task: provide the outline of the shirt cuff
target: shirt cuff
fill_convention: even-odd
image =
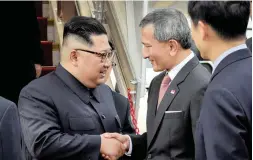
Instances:
[[[129,139],[129,148],[128,152],[125,153],[126,156],[131,156],[132,152],[132,143],[131,139],[129,135],[127,135]]]

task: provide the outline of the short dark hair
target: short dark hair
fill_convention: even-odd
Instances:
[[[69,35],[73,35],[77,36],[83,40],[89,45],[93,45],[93,43],[91,39],[90,38],[91,35],[98,35],[107,34],[107,33],[103,25],[96,19],[91,17],[80,16],[76,16],[72,18],[64,25],[63,42]]]
[[[250,2],[248,1],[189,1],[188,4],[188,12],[191,18],[194,25],[196,26],[200,20],[204,21],[206,23],[211,26],[218,35],[223,39],[228,40],[245,37],[250,13]]]

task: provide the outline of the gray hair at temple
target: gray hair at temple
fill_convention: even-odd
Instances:
[[[191,46],[191,32],[186,18],[183,14],[183,13],[175,9],[171,8],[165,8],[161,9],[156,9],[146,15],[141,21],[139,26],[143,28],[149,24],[153,24],[154,28],[154,37],[159,41],[167,41],[173,39],[180,43],[181,47],[185,49],[189,49]]]

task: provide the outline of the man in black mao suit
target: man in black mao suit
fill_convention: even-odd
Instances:
[[[104,138],[103,132],[120,132],[133,133],[133,129],[131,128],[127,118],[129,110],[126,99],[124,102],[119,100],[114,101],[113,94],[114,94],[108,86],[104,84],[105,80],[105,76],[114,55],[109,44],[106,31],[102,24],[93,18],[78,16],[72,18],[64,27],[64,40],[61,52],[61,62],[56,71],[33,81],[24,88],[21,92],[19,100],[19,111],[21,119],[21,124],[25,143],[29,153],[36,159],[43,160],[71,160],[75,159],[80,160],[102,160],[101,154],[109,155],[114,158],[120,153],[124,152],[124,148],[123,144],[116,140]],[[115,105],[121,105],[119,111]]]
[[[200,110],[200,104],[210,78],[210,73],[200,64],[198,59],[190,49],[191,45],[191,36],[189,27],[186,19],[180,11],[170,8],[160,9],[155,10],[144,17],[140,24],[142,37],[142,42],[144,46],[143,51],[143,57],[149,59],[153,66],[154,71],[165,71],[153,79],[151,83],[148,95],[147,128],[147,132],[141,135],[130,135],[130,140],[127,135],[113,134],[109,134],[106,136],[118,139],[127,146],[132,159],[137,160],[149,159],[156,160],[167,160],[172,159],[183,160],[194,159],[194,136],[196,123],[198,119]],[[162,98],[162,92],[166,92]],[[170,79],[169,83],[164,81]],[[164,89],[167,84],[168,87]]]
[[[3,160],[24,160],[23,154],[21,146],[21,139],[22,141],[21,134],[20,122],[19,120],[18,111],[16,105],[12,102],[2,97],[0,97],[0,159]]]
[[[192,31],[193,37],[200,51],[202,57],[212,61],[213,63],[213,71],[212,76],[203,100],[199,121],[196,132],[196,160],[247,160],[252,159],[252,151],[251,147],[252,143],[252,59],[250,51],[245,44],[246,32],[250,11],[250,1],[190,1],[188,5],[188,11],[192,21]]]

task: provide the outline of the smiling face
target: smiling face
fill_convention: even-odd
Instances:
[[[70,57],[71,64],[75,71],[76,78],[86,86],[90,88],[94,88],[99,85],[105,82],[106,76],[106,74],[111,64],[111,62],[107,59],[102,60],[102,57],[97,54],[89,53],[91,52],[95,52],[103,54],[111,52],[111,48],[108,42],[108,39],[106,35],[91,35],[91,39],[93,43],[91,46],[87,45],[83,43],[82,44],[80,43],[77,45],[78,47],[73,48]]]
[[[146,26],[141,29],[141,40],[143,45],[142,55],[143,53],[143,58],[148,58],[152,65],[155,72],[163,71],[167,69],[170,69],[173,65],[173,61],[174,57],[172,56],[171,55],[171,48],[169,42],[170,41],[161,42],[155,39],[154,34],[154,28],[152,24]]]
[[[102,62],[100,57],[97,55],[89,53],[85,52],[87,53],[81,54],[80,55],[80,59],[78,62],[80,63],[78,63],[80,67],[80,73],[83,73],[82,76],[89,77],[89,79],[98,85],[104,82],[105,80],[105,75],[109,66],[110,63],[108,61]],[[91,39],[94,42],[92,46],[88,48],[86,48],[87,50],[100,53],[107,53],[111,51],[110,45],[109,45],[107,36],[105,35],[101,35],[97,36],[93,35],[92,34]]]

